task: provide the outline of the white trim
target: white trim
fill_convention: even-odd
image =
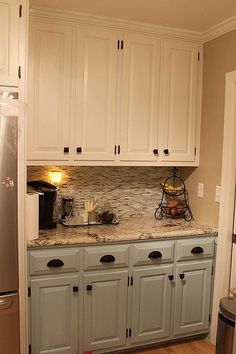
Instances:
[[[209,41],[218,37],[226,33],[236,29],[236,15],[235,15],[220,23],[210,28],[205,32],[203,33],[202,37],[202,41],[205,42]]]
[[[210,337],[211,341],[215,343],[216,336],[218,311],[220,298],[224,297],[229,295],[230,277],[231,261],[232,239],[234,212],[234,200],[236,176],[236,122],[235,118],[236,112],[236,71],[226,74],[225,105],[224,130],[223,151],[222,171],[221,182],[221,199],[219,219],[219,227],[217,249],[216,268],[214,292],[212,318]]]
[[[51,9],[39,7],[35,7],[30,10],[30,16],[33,17],[51,19],[68,22],[75,23],[87,24],[96,26],[100,26],[109,27],[118,30],[123,30],[142,33],[151,34],[157,36],[169,38],[176,38],[189,41],[194,42],[201,44],[202,42],[202,35],[200,32],[168,27],[155,25],[134,21],[119,19],[110,17],[106,17],[95,15],[82,13],[71,11],[67,11],[55,9]]]
[[[18,256],[19,268],[19,297],[20,329],[20,353],[24,354],[28,353],[28,312],[27,305],[28,307],[27,286],[27,246],[25,232],[25,203],[26,181],[26,170],[25,147],[26,140],[25,133],[25,126],[27,106],[26,107],[27,89],[27,69],[28,37],[29,0],[20,0],[23,7],[22,18],[18,21],[20,22],[19,29],[19,64],[22,69],[22,79],[19,80],[19,102],[20,100],[19,109],[18,132],[18,250],[19,258]]]

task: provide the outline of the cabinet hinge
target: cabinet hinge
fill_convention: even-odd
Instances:
[[[18,78],[21,79],[21,66],[19,66],[18,69]]]
[[[132,333],[131,328],[129,328],[129,337],[131,337]]]
[[[128,338],[128,329],[126,329],[126,338]]]
[[[31,287],[28,287],[28,297],[31,297]]]
[[[31,346],[32,345],[29,345],[28,350],[28,354],[31,354],[32,351]]]
[[[200,52],[198,52],[198,61],[200,61]]]
[[[22,16],[22,5],[20,3],[19,8],[19,18],[23,17]]]

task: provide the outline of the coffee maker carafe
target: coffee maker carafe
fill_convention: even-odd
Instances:
[[[29,186],[37,193],[39,193],[39,229],[48,229],[55,228],[57,225],[57,221],[55,217],[54,212],[55,204],[57,196],[57,187],[47,182],[43,181],[31,181],[26,184]]]

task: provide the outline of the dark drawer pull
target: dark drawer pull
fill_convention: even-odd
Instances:
[[[204,253],[204,251],[202,247],[194,247],[191,251],[192,254],[199,254]]]
[[[92,289],[92,285],[87,285],[86,289],[88,290],[86,291],[91,291]]]
[[[165,155],[169,155],[169,150],[168,149],[164,149],[164,153]]]
[[[62,260],[58,259],[53,259],[51,260],[47,263],[47,267],[51,267],[53,268],[60,267],[64,266],[64,262]]]
[[[69,147],[64,147],[64,153],[69,153]]]
[[[103,263],[110,263],[115,262],[115,257],[112,255],[105,255],[101,257],[100,262]]]
[[[153,259],[163,258],[162,257],[162,253],[158,251],[152,251],[148,256],[148,258]]]
[[[78,154],[82,153],[82,147],[77,147],[76,150]]]
[[[170,281],[173,281],[174,279],[174,275],[169,275],[168,277]]]
[[[185,277],[184,273],[180,274],[179,275],[180,279],[183,280]]]

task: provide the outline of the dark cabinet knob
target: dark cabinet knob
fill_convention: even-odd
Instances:
[[[92,285],[87,285],[86,289],[88,290],[86,291],[91,291],[92,289]]]
[[[112,255],[105,255],[101,257],[100,262],[103,263],[111,263],[115,262],[115,257]]]
[[[64,153],[69,153],[69,147],[64,147]]]
[[[153,152],[154,155],[158,155],[158,149],[154,149]]]
[[[153,259],[163,258],[162,257],[162,253],[158,251],[152,251],[148,256],[148,258]]]
[[[77,147],[76,150],[77,154],[83,153],[82,152],[82,147]]]
[[[79,291],[79,287],[77,286],[73,286],[73,292],[78,292]]]
[[[169,150],[168,149],[164,149],[164,153],[165,155],[169,155]]]
[[[60,267],[64,266],[64,262],[62,260],[58,259],[54,259],[50,260],[47,264],[47,267],[53,268]]]
[[[168,277],[170,281],[173,281],[174,280],[174,276],[173,275],[169,275]]]
[[[183,280],[185,277],[184,273],[180,274],[179,275],[180,279]]]

